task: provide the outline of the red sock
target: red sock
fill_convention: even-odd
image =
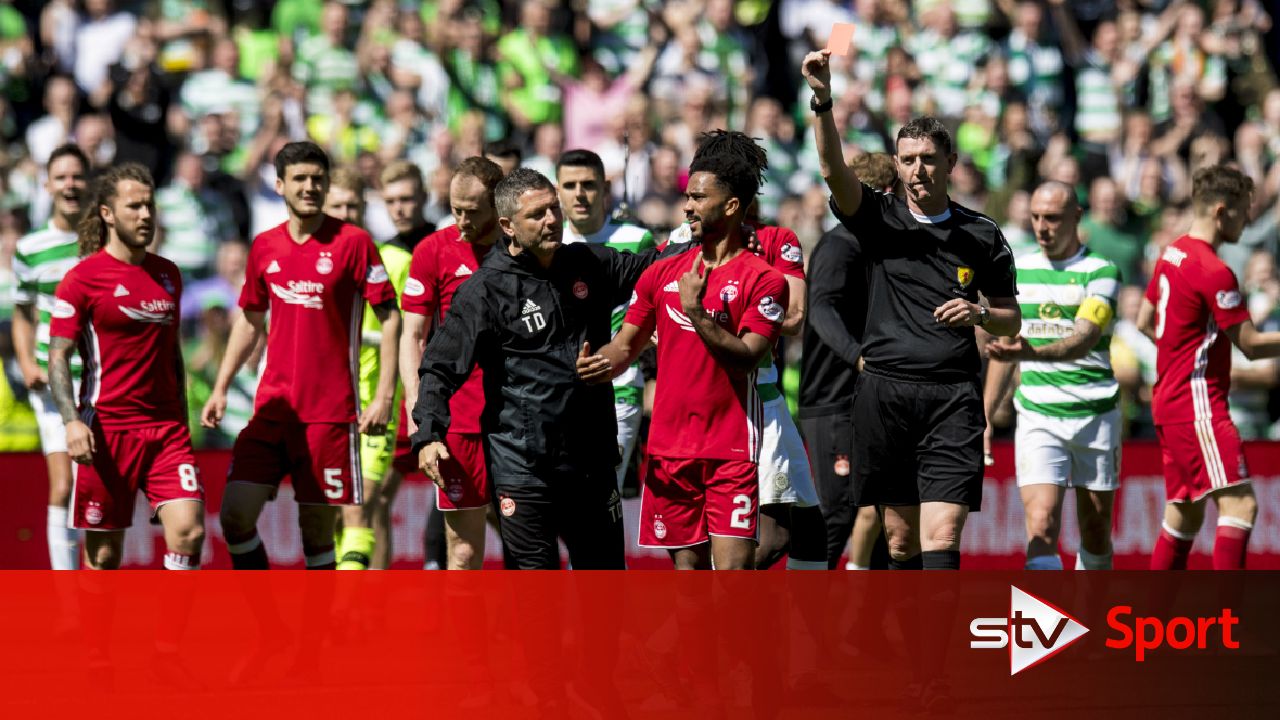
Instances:
[[[1186,536],[1178,537],[1169,527],[1163,526],[1152,554],[1151,565],[1151,570],[1186,570],[1189,555],[1192,547],[1194,536]]]
[[[1239,570],[1245,568],[1247,542],[1251,533],[1252,526],[1241,520],[1223,517],[1219,519],[1219,524],[1216,530],[1213,558],[1213,569],[1218,570]]]

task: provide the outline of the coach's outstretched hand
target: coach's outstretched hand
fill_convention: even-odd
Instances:
[[[820,101],[824,101],[830,96],[831,90],[830,59],[831,51],[827,49],[807,53],[802,62],[802,73],[810,88]]]
[[[1030,347],[1021,336],[1012,338],[996,337],[992,342],[987,344],[986,348],[989,356],[997,360],[1006,361],[1011,361],[1023,359],[1028,359],[1031,355]]]
[[[442,490],[446,490],[443,478],[439,469],[439,461],[448,460],[451,456],[444,443],[436,441],[428,444],[420,450],[418,459],[419,469]]]
[[[613,374],[613,365],[610,359],[600,354],[591,354],[590,343],[584,342],[576,363],[577,372],[580,378],[588,384],[599,384],[611,381]]]
[[[207,401],[201,412],[201,425],[206,428],[214,428],[218,426],[225,413],[227,405],[227,398],[225,393],[214,390]]]

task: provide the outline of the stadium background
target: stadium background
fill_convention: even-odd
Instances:
[[[452,165],[471,154],[520,152],[524,163],[553,176],[555,158],[566,148],[590,148],[604,156],[615,194],[661,239],[682,217],[682,186],[698,132],[715,127],[742,128],[766,145],[772,166],[760,201],[762,215],[795,230],[808,250],[834,222],[827,207],[797,63],[807,49],[823,46],[833,22],[856,22],[853,52],[835,60],[835,117],[849,152],[889,150],[895,130],[914,114],[935,113],[953,127],[961,159],[952,180],[952,198],[997,218],[1016,252],[1031,250],[1027,191],[1044,178],[1071,183],[1087,210],[1080,230],[1091,248],[1118,262],[1125,278],[1111,354],[1124,396],[1126,481],[1117,515],[1117,567],[1126,549],[1146,554],[1161,501],[1149,408],[1155,349],[1133,324],[1147,272],[1160,250],[1186,228],[1190,174],[1205,164],[1234,161],[1258,184],[1251,221],[1240,244],[1222,251],[1240,278],[1254,321],[1265,330],[1280,327],[1280,276],[1275,263],[1280,215],[1280,100],[1275,71],[1280,38],[1259,0],[1098,0],[1027,2],[1012,0],[772,0],[646,0],[374,2],[19,0],[0,2],[0,325],[0,451],[32,451],[39,443],[10,341],[12,257],[17,238],[46,221],[50,202],[42,187],[43,164],[54,147],[71,139],[87,149],[97,169],[128,159],[150,166],[160,185],[158,252],[178,262],[187,279],[183,313],[191,408],[200,408],[226,345],[248,240],[285,219],[270,160],[283,143],[310,137],[370,181],[368,228],[379,241],[395,233],[377,194],[378,171],[395,158],[415,161],[427,177],[427,218],[438,225],[450,223],[446,194]],[[0,480],[7,488],[0,547],[5,566],[22,563],[41,523],[23,519],[44,505],[44,471],[37,455],[0,457]],[[1009,447],[1000,444],[986,507],[965,535],[972,554],[1008,563],[1021,547],[1021,511],[1009,490]],[[1280,372],[1275,361],[1249,362],[1236,353],[1232,411],[1245,439],[1280,439]],[[1265,514],[1280,504],[1273,487],[1280,451],[1263,441],[1250,447],[1264,518],[1252,547],[1263,565],[1280,547]],[[432,495],[422,483],[409,483],[396,504],[405,563],[420,562],[420,522]],[[254,377],[244,372],[220,431],[196,433],[199,447],[225,450],[249,416]],[[793,397],[799,342],[784,346],[784,384]],[[218,485],[222,455],[206,455],[205,486]],[[146,558],[147,536],[135,532],[130,557]],[[995,418],[999,437],[1010,437],[1008,406]],[[298,542],[281,514],[278,543]],[[292,513],[291,503],[276,503],[271,513]]]

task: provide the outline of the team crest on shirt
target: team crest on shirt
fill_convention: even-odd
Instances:
[[[405,283],[403,293],[407,296],[411,296],[415,297],[425,294],[425,285],[420,281],[410,277]]]
[[[98,525],[103,521],[104,517],[101,505],[99,502],[90,501],[87,505],[85,512],[85,520],[91,525]]]
[[[655,537],[660,540],[664,539],[667,534],[667,526],[662,521],[660,516],[656,516],[653,522],[653,529]]]
[[[1227,291],[1220,291],[1216,293],[1216,302],[1221,309],[1227,310],[1237,308],[1241,303],[1241,297],[1240,292],[1233,290]]]
[[[75,307],[67,301],[60,298],[55,298],[55,302],[54,307],[51,312],[52,317],[62,319],[66,319],[74,317],[76,313]]]
[[[780,254],[782,258],[790,262],[801,262],[803,259],[802,249],[798,246],[787,243],[782,246]]]
[[[848,454],[837,454],[834,464],[833,469],[837,476],[846,477],[850,475],[851,469],[851,465]]]
[[[1040,303],[1038,310],[1038,316],[1041,320],[1050,321],[1061,319],[1064,314],[1062,307],[1055,303]]]
[[[319,258],[316,263],[316,271],[322,274],[328,274],[332,272],[334,268],[334,264],[331,258],[332,254],[331,252],[321,252]]]
[[[765,296],[759,302],[758,309],[761,315],[771,322],[779,322],[782,318],[785,312],[784,307],[771,296]]]
[[[774,488],[776,492],[780,494],[786,492],[790,486],[789,476],[785,473],[778,473],[774,478]]]
[[[720,298],[723,302],[727,303],[731,302],[738,297],[739,292],[738,281],[734,280],[730,280],[720,291]]]
[[[503,497],[500,502],[500,508],[501,514],[505,517],[510,517],[514,515],[516,508],[516,503],[511,497]]]
[[[366,283],[371,284],[383,283],[388,281],[389,277],[384,265],[380,264],[376,264],[369,268],[366,275]]]
[[[974,272],[971,267],[963,266],[957,267],[957,279],[962,288],[967,288],[972,281],[974,276]]]
[[[577,280],[572,287],[572,292],[575,297],[580,300],[583,300],[587,298],[589,293],[589,289],[586,283],[581,280]]]

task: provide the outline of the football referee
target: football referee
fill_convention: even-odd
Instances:
[[[959,569],[960,539],[968,512],[979,510],[982,492],[984,411],[979,381],[980,359],[972,328],[979,325],[995,336],[1013,336],[1021,329],[1013,260],[1008,245],[994,220],[950,201],[947,193],[948,177],[956,161],[950,134],[936,118],[917,118],[899,129],[896,140],[896,165],[906,201],[863,185],[844,160],[840,137],[831,113],[829,50],[807,54],[801,70],[813,93],[811,101],[822,173],[831,191],[831,207],[837,219],[858,236],[871,278],[862,351],[864,369],[857,381],[854,405],[854,502],[880,507],[893,569]]]

